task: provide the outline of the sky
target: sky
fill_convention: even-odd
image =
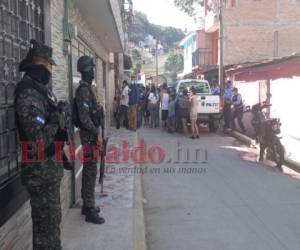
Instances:
[[[183,29],[183,30],[187,29],[188,31],[195,30],[196,26],[193,18],[189,17],[188,15],[181,11],[173,4],[173,0],[133,0],[133,6],[134,10],[144,12],[148,18],[151,23],[160,25],[165,26],[171,26]]]

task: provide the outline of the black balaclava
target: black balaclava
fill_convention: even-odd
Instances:
[[[82,80],[86,82],[91,85],[94,79],[94,69],[92,68],[87,72],[83,72],[81,73],[82,77]]]
[[[47,85],[49,82],[51,78],[51,74],[45,66],[36,64],[30,64],[32,65],[28,65],[24,70],[26,74],[26,75],[30,76],[33,80],[35,80],[44,85]]]

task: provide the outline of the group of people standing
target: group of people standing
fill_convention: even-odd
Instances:
[[[115,97],[114,102],[114,114],[116,123],[118,129],[122,126],[130,130],[135,131],[143,126],[154,128],[158,128],[159,126],[160,115],[159,112],[162,104],[163,116],[163,122],[167,121],[168,115],[165,111],[168,110],[169,104],[169,96],[164,95],[165,89],[162,90],[153,85],[145,87],[139,85],[135,83],[130,83],[130,84],[126,81],[124,81],[122,91]]]
[[[192,87],[189,94],[187,89],[182,90],[182,95],[177,96],[174,88],[168,87],[165,82],[160,88],[153,84],[146,87],[124,81],[122,91],[115,97],[114,110],[114,114],[118,129],[121,126],[133,131],[143,126],[153,128],[157,128],[161,127],[171,133],[178,131],[182,131],[187,138],[189,135],[189,127],[190,125],[191,134],[190,138],[194,139],[199,138],[199,125],[197,121],[197,113],[198,103],[196,89]],[[244,107],[242,97],[237,88],[232,88],[232,81],[227,81],[223,94],[224,102],[224,108],[223,112],[224,118],[224,131],[231,129],[236,130],[235,120],[237,119],[239,127],[243,133],[247,133],[243,121]],[[211,87],[212,94],[217,95],[221,95],[221,91],[219,85],[214,82]]]
[[[195,88],[191,88],[191,96],[188,95],[188,89],[183,90],[183,95],[176,99],[176,92],[174,88],[168,87],[165,82],[161,87],[158,87],[153,84],[146,87],[138,85],[134,83],[130,84],[126,81],[123,82],[123,88],[120,95],[115,97],[114,112],[117,128],[123,126],[128,129],[134,131],[143,126],[153,128],[159,128],[160,126],[165,130],[171,133],[175,132],[180,127],[183,131],[185,136],[189,136],[188,124],[190,125],[192,134],[190,138],[194,139],[199,138],[199,127],[197,123],[197,112],[198,102]]]

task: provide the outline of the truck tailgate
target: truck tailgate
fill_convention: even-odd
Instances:
[[[198,95],[198,114],[209,114],[220,113],[220,97],[217,95]]]

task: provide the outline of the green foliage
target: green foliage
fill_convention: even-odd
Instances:
[[[183,70],[184,62],[183,56],[179,54],[173,52],[171,53],[170,53],[164,66],[165,70],[165,72],[168,76],[169,74],[171,78],[175,80],[178,72],[182,71]]]
[[[132,25],[132,29],[130,33],[130,41],[135,42],[133,43],[137,44],[141,41],[144,41],[145,37],[149,34],[155,37],[158,37],[160,41],[164,46],[171,47],[185,37],[184,33],[182,30],[174,28],[175,27],[164,27],[159,25],[151,24],[148,20],[147,16],[143,13],[139,12],[135,12],[134,15],[134,24]]]
[[[138,77],[137,76],[141,71],[142,65],[142,61],[137,61],[133,66],[132,71],[132,75],[130,75],[134,78]]]
[[[174,0],[174,3],[176,7],[177,7],[184,12],[191,16],[193,16],[195,12],[195,5],[199,4],[199,5],[203,6],[204,4],[204,0]]]

